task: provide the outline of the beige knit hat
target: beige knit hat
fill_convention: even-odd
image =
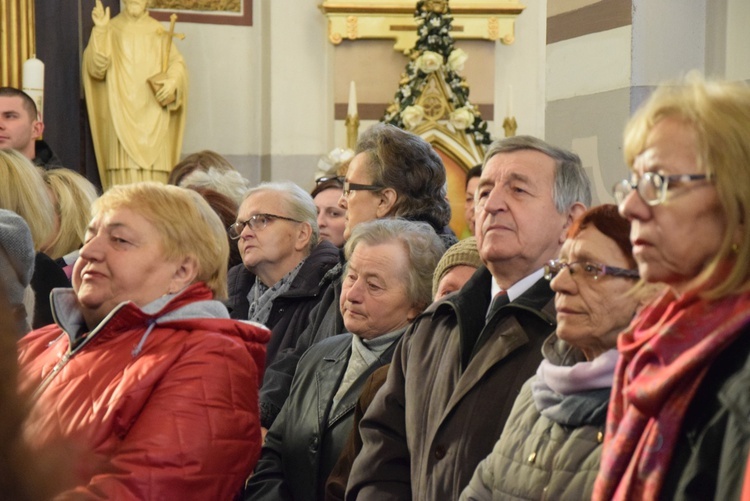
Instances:
[[[440,260],[433,274],[433,284],[432,293],[434,298],[438,288],[439,282],[448,271],[455,266],[464,265],[477,268],[483,265],[477,247],[477,242],[475,237],[470,237],[456,243],[446,251]]]

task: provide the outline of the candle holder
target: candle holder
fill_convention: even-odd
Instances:
[[[358,114],[353,115],[347,115],[345,122],[346,129],[347,133],[347,148],[355,151],[356,147],[358,136],[358,130],[360,122],[359,119]]]
[[[515,117],[506,117],[504,120],[502,125],[504,129],[505,133],[505,137],[511,137],[516,135],[517,126],[517,122]]]

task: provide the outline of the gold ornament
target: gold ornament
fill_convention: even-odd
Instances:
[[[439,14],[443,14],[447,11],[448,5],[448,0],[426,0],[423,6],[422,11],[430,11]]]

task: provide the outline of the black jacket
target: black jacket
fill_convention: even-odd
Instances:
[[[745,326],[737,339],[716,357],[700,385],[687,410],[662,490],[659,497],[664,500],[739,500],[745,474],[745,469],[750,451],[750,332],[750,326]]]
[[[300,360],[289,397],[274,424],[268,431],[259,461],[245,491],[245,500],[266,500],[270,501],[293,500],[298,501],[323,499],[323,492],[326,480],[338,458],[352,428],[354,409],[365,382],[373,371],[390,362],[398,339],[394,340],[380,356],[351,386],[342,399],[336,411],[332,413],[331,404],[346,370],[351,353],[352,334],[342,334],[324,340],[310,348]]]
[[[321,299],[323,293],[331,283],[324,279],[328,271],[338,263],[339,249],[327,241],[321,241],[306,259],[288,290],[283,294],[274,300],[272,310],[266,325],[272,332],[271,338],[266,348],[266,364],[272,363],[278,351],[295,346],[298,338],[308,324],[308,316]],[[226,303],[232,319],[247,319],[249,307],[248,294],[255,281],[255,276],[241,264],[230,269],[228,279],[229,297]]]
[[[46,142],[42,140],[36,140],[35,145],[35,156],[33,160],[34,165],[48,169],[54,169],[63,167],[62,161],[58,158]]]

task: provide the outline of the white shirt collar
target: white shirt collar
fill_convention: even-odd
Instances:
[[[520,280],[507,289],[508,300],[511,302],[518,298],[530,288],[536,282],[543,277],[544,269],[542,268],[538,270]],[[502,290],[493,277],[491,288],[491,292],[490,301]]]

